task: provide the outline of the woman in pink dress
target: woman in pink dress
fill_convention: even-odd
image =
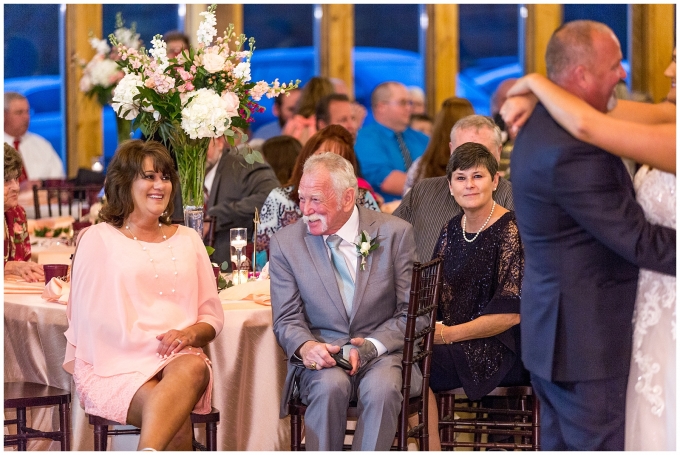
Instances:
[[[81,232],[73,262],[70,299],[67,312],[70,326],[65,334],[68,339],[64,368],[72,373],[80,401],[87,413],[141,427],[139,448],[145,450],[192,450],[191,412],[209,413],[211,409],[212,373],[209,361],[201,349],[223,329],[223,311],[218,297],[211,265],[201,238],[194,230],[169,223],[179,179],[167,149],[157,142],[132,140],[122,143],[109,167],[105,187],[107,203],[99,214],[103,221]]]

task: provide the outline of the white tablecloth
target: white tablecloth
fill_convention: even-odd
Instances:
[[[253,303],[224,301],[223,306],[225,313],[225,324],[221,334],[207,347],[207,354],[212,361],[214,376],[213,405],[221,411],[221,420],[218,426],[218,450],[289,450],[289,420],[278,418],[279,403],[286,370],[284,354],[276,342],[272,329],[271,307]],[[37,294],[4,294],[5,329],[4,334],[4,381],[31,381],[72,390],[72,450],[93,450],[93,432],[79,403],[71,377],[62,367],[66,342],[63,332],[68,328],[64,305],[46,302]],[[36,428],[46,430],[57,426],[59,416],[48,409],[28,410],[29,422]],[[41,440],[29,442],[29,450],[59,450],[59,443]]]

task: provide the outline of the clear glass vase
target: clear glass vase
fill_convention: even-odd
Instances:
[[[205,167],[209,138],[192,140],[182,133],[175,132],[170,141],[177,163],[185,221],[186,226],[196,230],[202,238],[203,235],[203,220]]]
[[[127,120],[116,115],[116,120],[118,144],[119,146],[122,142],[131,138],[131,132],[132,134],[131,128],[132,120]]]

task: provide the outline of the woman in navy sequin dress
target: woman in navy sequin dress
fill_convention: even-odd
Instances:
[[[443,286],[438,312],[441,323],[437,323],[431,370],[430,386],[433,392],[438,392],[463,387],[467,396],[474,400],[481,398],[500,385],[529,384],[528,374],[521,363],[519,323],[519,310],[524,261],[522,246],[514,214],[493,201],[492,195],[498,183],[498,162],[483,145],[467,142],[454,151],[447,167],[447,174],[452,195],[463,209],[463,213],[451,219],[442,230],[433,255],[443,255]]]

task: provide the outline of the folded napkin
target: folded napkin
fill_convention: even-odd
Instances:
[[[222,290],[219,295],[221,300],[244,301],[250,301],[264,305],[271,305],[270,288],[270,280],[253,280],[245,283]]]
[[[41,281],[30,283],[18,276],[10,275],[12,276],[6,276],[4,282],[4,293],[9,294],[41,294],[45,287],[44,283]]]
[[[258,280],[263,280],[267,279],[268,280],[270,278],[269,273],[269,262],[266,262],[265,266],[262,269],[259,275]]]
[[[60,279],[61,278],[53,277],[44,288],[41,297],[46,300],[56,303],[67,304],[69,296],[70,290],[70,284]]]

